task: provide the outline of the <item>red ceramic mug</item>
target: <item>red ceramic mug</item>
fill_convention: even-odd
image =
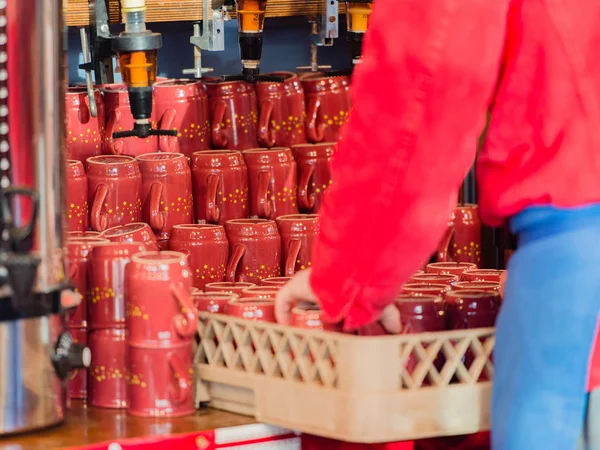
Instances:
[[[68,231],[75,231],[84,232],[88,230],[88,183],[83,164],[77,160],[69,160],[68,162],[66,179],[67,177],[67,227]]]
[[[230,282],[240,281],[258,283],[263,279],[281,275],[281,240],[275,221],[261,219],[237,219],[226,222],[225,227],[230,246],[230,255],[225,278]]]
[[[275,299],[280,288],[277,286],[257,286],[253,287],[248,287],[242,291],[240,297],[243,298],[268,299],[274,300]]]
[[[112,156],[104,155],[89,158],[86,163],[86,171],[88,179],[88,196],[90,207],[90,226],[95,231],[103,231],[111,227],[141,221],[142,217],[141,200],[140,196],[142,181],[137,161],[133,158],[128,156]]]
[[[186,256],[180,252],[164,251],[162,252],[147,252],[135,254],[126,269],[125,280],[127,329],[129,333],[129,343],[149,343],[169,345],[192,341],[197,329],[197,313],[191,296],[192,278]]]
[[[129,405],[127,413],[135,416],[161,418],[159,417],[177,417],[194,414],[195,410],[193,395],[193,342],[186,342],[164,347],[143,346],[139,344],[129,343],[127,348],[128,354],[128,372],[129,376],[127,394]]]
[[[102,89],[105,103],[106,115],[106,130],[104,136],[104,154],[136,156],[147,153],[158,151],[157,136],[149,136],[145,138],[132,137],[113,139],[113,132],[133,130],[134,123],[134,119],[131,112],[127,87],[121,84],[106,85]],[[152,112],[151,123],[156,123],[155,115],[154,98]]]
[[[426,273],[436,274],[440,274],[453,275],[460,277],[467,271],[475,269],[476,265],[472,263],[464,262],[437,262],[435,263],[431,263],[426,266]]]
[[[211,137],[213,148],[241,150],[258,147],[257,130],[258,116],[256,92],[253,85],[242,81],[225,81],[212,77],[204,78],[209,101],[211,116]]]
[[[241,295],[242,291],[247,288],[256,286],[256,284],[248,282],[217,282],[213,283],[208,283],[203,290],[207,293],[230,293],[238,295]]]
[[[348,116],[351,106],[349,90],[350,84],[350,78],[346,76],[324,76],[316,74],[302,79],[306,100],[307,121],[306,128],[308,141],[313,143],[324,142],[337,142],[339,138],[339,133]]]
[[[445,274],[433,273],[419,273],[414,275],[410,278],[410,282],[423,283],[452,285],[458,282],[460,278],[456,275]]]
[[[158,138],[159,151],[166,152],[182,153],[187,157],[191,157],[192,153],[199,150],[210,148],[210,127],[208,98],[202,81],[184,79],[172,79],[158,82],[154,84],[153,93],[159,130],[170,130],[174,129],[178,131],[178,136],[162,136]]]
[[[274,219],[280,215],[298,214],[297,197],[297,165],[289,148],[263,149],[253,149],[244,151],[243,154],[248,170],[250,215],[266,219]]]
[[[481,224],[477,205],[466,204],[464,205],[458,205],[451,213],[449,220],[448,228],[439,246],[437,258],[439,262],[465,262],[472,263],[479,267],[481,260]]]
[[[299,307],[295,307],[291,310],[290,323],[291,326],[307,329],[323,329],[323,323],[321,318],[322,312],[318,305],[310,305],[312,306]]]
[[[66,107],[66,125],[67,131],[66,144],[69,160],[77,160],[83,163],[90,157],[100,155],[103,149],[103,139],[105,123],[105,117],[104,104],[102,96],[98,90],[94,90],[94,95],[97,111],[96,117],[92,117],[89,104],[89,100],[86,87],[69,87],[65,95]]]
[[[430,295],[421,295],[403,294],[398,297],[396,304],[400,314],[401,330],[401,334],[409,334],[430,332],[445,331],[447,328],[447,317],[445,304],[440,296]],[[419,360],[415,354],[411,354],[406,363],[407,371],[412,374],[418,365]],[[436,358],[435,365],[439,372],[444,364],[444,357],[440,355]],[[424,384],[429,382],[425,379]]]
[[[231,300],[228,304],[226,310],[228,315],[258,322],[276,322],[275,315],[275,304],[273,300],[256,298],[243,298]]]
[[[282,263],[284,276],[292,277],[295,272],[309,268],[312,263],[312,251],[313,243],[320,231],[318,215],[302,214],[292,215],[280,216],[276,220],[281,237],[282,245]]]
[[[479,281],[494,282],[499,283],[503,273],[506,271],[502,270],[482,269],[477,270],[470,270],[463,272],[462,277],[462,281]]]
[[[194,197],[195,215],[197,220],[213,224],[223,224],[228,220],[249,217],[248,200],[248,176],[246,164],[240,152],[228,150],[218,150],[214,151],[203,151],[193,153],[191,161]]]
[[[83,328],[87,327],[87,310],[89,287],[89,272],[92,261],[92,251],[94,247],[109,242],[105,239],[89,237],[91,238],[72,238],[67,240],[65,251],[65,260],[68,275],[74,286],[74,290],[82,296],[82,300],[79,306],[72,311],[67,312],[66,319],[67,325],[74,328]]]
[[[402,286],[402,294],[405,294],[413,296],[431,296],[429,295],[444,297],[447,292],[450,291],[450,286],[446,284],[422,283],[408,283]]]
[[[191,170],[185,156],[180,153],[151,153],[138,156],[137,158],[142,178],[142,212],[144,221],[149,224],[159,240],[164,240],[168,239],[173,226],[179,224],[190,224],[194,222]]]
[[[264,147],[288,147],[292,145],[306,142],[305,125],[306,114],[304,92],[298,75],[291,72],[274,72],[266,75],[284,78],[284,82],[258,81],[255,86],[258,101],[259,113],[258,136],[259,144]]]
[[[109,328],[89,331],[88,343],[92,356],[92,363],[88,371],[88,402],[91,406],[107,408],[124,409],[128,407],[127,396],[127,351],[126,336],[127,330],[123,328]]]
[[[101,235],[102,237],[112,242],[142,243],[147,251],[157,251],[158,249],[157,239],[149,225],[143,222],[139,222],[113,227],[105,231]]]
[[[80,369],[75,369],[70,372],[68,378],[67,394],[69,399],[86,399],[88,392],[88,383],[87,376],[88,369],[78,368]],[[74,343],[81,344],[87,346],[88,338],[88,332],[86,328],[80,327],[69,327],[68,330],[72,337]]]
[[[447,304],[451,329],[464,329],[494,327],[501,301],[499,292],[478,290],[453,290],[447,294]]]
[[[281,287],[283,286],[293,278],[291,277],[272,277],[268,278],[262,279],[260,285],[263,286],[276,286]]]
[[[298,203],[301,211],[307,213],[317,213],[320,209],[325,191],[332,185],[331,163],[335,143],[323,143],[321,144],[306,144],[293,146],[292,150],[298,166]]]
[[[193,276],[193,286],[200,289],[204,289],[205,285],[212,282],[220,282],[225,280],[225,273],[229,255],[229,247],[224,228],[219,225],[177,225],[173,227],[169,245],[170,250],[186,254]]]
[[[118,327],[125,327],[126,322],[125,311],[125,303],[124,280],[126,266],[131,262],[131,255],[146,251],[144,244],[133,242],[108,242],[95,246],[90,254],[94,264],[90,264],[89,276],[88,325],[91,330]]]
[[[239,298],[237,294],[222,292],[204,292],[199,291],[191,293],[195,306],[199,312],[222,313],[226,313],[226,308],[229,301]]]

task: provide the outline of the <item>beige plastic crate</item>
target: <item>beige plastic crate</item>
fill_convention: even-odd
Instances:
[[[491,388],[490,380],[493,374],[493,365],[490,357],[495,341],[494,328],[397,336],[361,337],[336,333],[305,330],[267,323],[255,323],[227,316],[202,313],[199,322],[200,343],[195,356],[198,401],[209,399],[212,407],[255,417],[258,421],[320,436],[360,443],[388,442],[472,433],[489,429]],[[411,374],[404,366],[411,354],[418,362]],[[464,363],[467,352],[469,362],[467,368]]]

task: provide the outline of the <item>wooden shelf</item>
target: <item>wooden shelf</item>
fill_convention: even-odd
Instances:
[[[202,19],[202,0],[147,0],[147,22],[197,21]],[[318,14],[321,8],[322,0],[270,0],[267,5],[267,17],[309,16]],[[65,19],[68,26],[87,26],[89,22],[88,0],[67,0]],[[110,0],[109,3],[111,23],[121,23],[119,0]],[[340,1],[340,13],[344,9],[345,3]]]

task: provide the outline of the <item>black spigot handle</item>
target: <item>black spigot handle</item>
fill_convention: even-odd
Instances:
[[[221,81],[245,81],[253,84],[260,81],[264,82],[283,83],[286,78],[278,76],[262,75],[257,75],[249,73],[244,74],[234,75],[221,75]]]
[[[341,70],[333,70],[322,72],[325,77],[346,76],[350,76],[354,73],[352,69],[345,69]]]
[[[143,135],[139,132],[134,129],[134,130],[121,131],[112,133],[114,139],[131,137],[135,137],[144,138],[148,136],[177,136],[178,134],[177,130],[158,130],[152,129]]]
[[[0,212],[2,216],[3,227],[8,233],[8,242],[12,251],[17,251],[24,250],[20,248],[21,244],[31,237],[34,231],[39,207],[39,195],[30,188],[17,186],[9,186],[0,190]],[[15,225],[12,211],[11,202],[17,196],[23,196],[30,197],[32,202],[32,207],[31,216],[28,222],[20,227]]]

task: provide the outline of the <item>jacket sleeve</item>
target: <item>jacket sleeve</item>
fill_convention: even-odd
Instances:
[[[485,123],[485,115],[493,95],[501,65],[509,0],[375,0],[363,51],[363,62],[355,70],[351,92],[353,109],[343,130],[332,165],[333,184],[326,196],[321,212],[321,233],[313,249],[311,284],[327,319],[336,322],[343,319],[345,330],[352,330],[376,320],[387,305],[393,302],[403,283],[427,261],[446,229],[450,210],[455,206],[459,187],[475,158],[478,136]]]

